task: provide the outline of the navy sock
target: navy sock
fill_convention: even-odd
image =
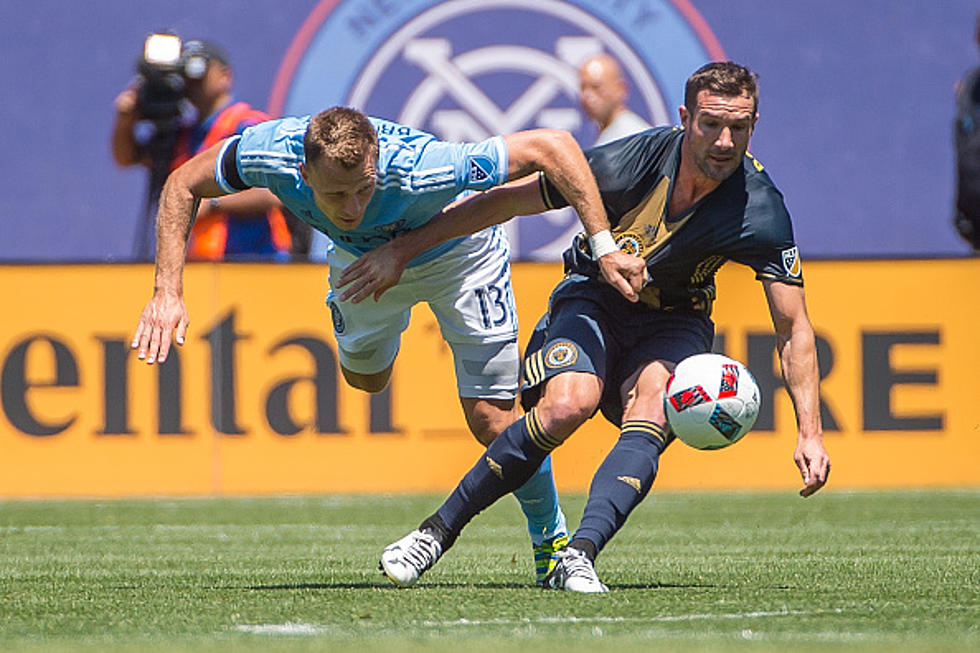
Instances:
[[[559,443],[544,430],[537,417],[535,408],[504,430],[490,445],[483,456],[465,476],[442,506],[437,510],[436,515],[446,529],[448,538],[453,541],[465,525],[477,514],[503,496],[520,487],[531,478],[546,457]]]
[[[587,540],[594,545],[593,559],[621,527],[629,514],[647,495],[657,474],[659,458],[668,438],[664,427],[649,421],[631,420],[623,423],[619,439],[596,472],[589,491],[589,497],[581,523],[569,545],[584,550],[588,548],[576,544],[576,540]]]
[[[597,556],[596,546],[592,541],[583,537],[579,537],[570,541],[567,548],[574,548],[585,553],[590,561],[594,562]]]

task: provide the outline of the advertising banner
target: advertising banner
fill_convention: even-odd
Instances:
[[[427,306],[419,305],[405,334],[389,390],[372,396],[345,386],[339,370],[329,311],[325,308],[326,268],[314,265],[188,265],[184,282],[191,323],[186,344],[163,365],[146,366],[128,349],[132,331],[153,284],[150,266],[0,266],[0,300],[6,308],[0,338],[0,497],[449,491],[481,452],[468,431],[457,399],[451,355]],[[980,351],[975,342],[980,297],[954,281],[980,277],[980,260],[813,261],[805,266],[809,312],[816,328],[822,378],[821,403],[826,443],[834,463],[831,488],[966,486],[979,484],[980,413],[975,390]],[[762,411],[755,429],[732,448],[705,453],[674,443],[664,456],[657,488],[794,488],[800,483],[792,458],[796,432],[791,403],[781,386],[771,326],[762,290],[750,271],[727,265],[719,275],[719,300],[715,303],[716,348],[746,363],[762,388]],[[554,453],[559,488],[582,491],[617,436],[616,429],[597,416]],[[524,343],[562,272],[556,264],[516,264],[514,283]]]

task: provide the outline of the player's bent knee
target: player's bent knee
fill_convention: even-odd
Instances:
[[[553,438],[562,441],[572,434],[576,429],[587,421],[595,411],[598,401],[590,405],[578,402],[568,396],[561,396],[549,402],[542,402],[539,406],[538,414],[545,429]]]
[[[381,392],[386,388],[390,380],[392,369],[391,367],[378,373],[372,374],[363,374],[351,371],[341,366],[342,373],[347,383],[351,386],[355,388],[372,394]]]
[[[564,440],[595,413],[601,398],[601,383],[597,376],[585,373],[569,372],[551,378],[547,382],[542,399],[538,405],[538,415],[544,427],[553,438]]]

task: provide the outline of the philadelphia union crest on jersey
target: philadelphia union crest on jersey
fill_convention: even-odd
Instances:
[[[578,349],[574,343],[563,341],[559,341],[550,346],[544,356],[544,361],[547,367],[555,369],[567,367],[575,363],[578,358]]]
[[[279,115],[304,115],[337,105],[353,106],[369,114],[401,122],[451,141],[479,141],[493,135],[540,127],[566,129],[585,147],[592,146],[597,132],[578,104],[578,65],[590,55],[606,51],[620,62],[630,88],[630,108],[652,124],[675,124],[686,77],[701,64],[725,57],[709,28],[688,0],[633,0],[625,3],[606,0],[406,0],[400,3],[371,0],[321,0],[295,38],[280,69],[269,108]],[[507,227],[517,259],[556,259],[579,228],[571,210],[508,223]]]

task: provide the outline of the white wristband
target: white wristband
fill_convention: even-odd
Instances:
[[[593,259],[597,260],[605,255],[620,250],[608,229],[589,236],[589,243],[592,251]]]

